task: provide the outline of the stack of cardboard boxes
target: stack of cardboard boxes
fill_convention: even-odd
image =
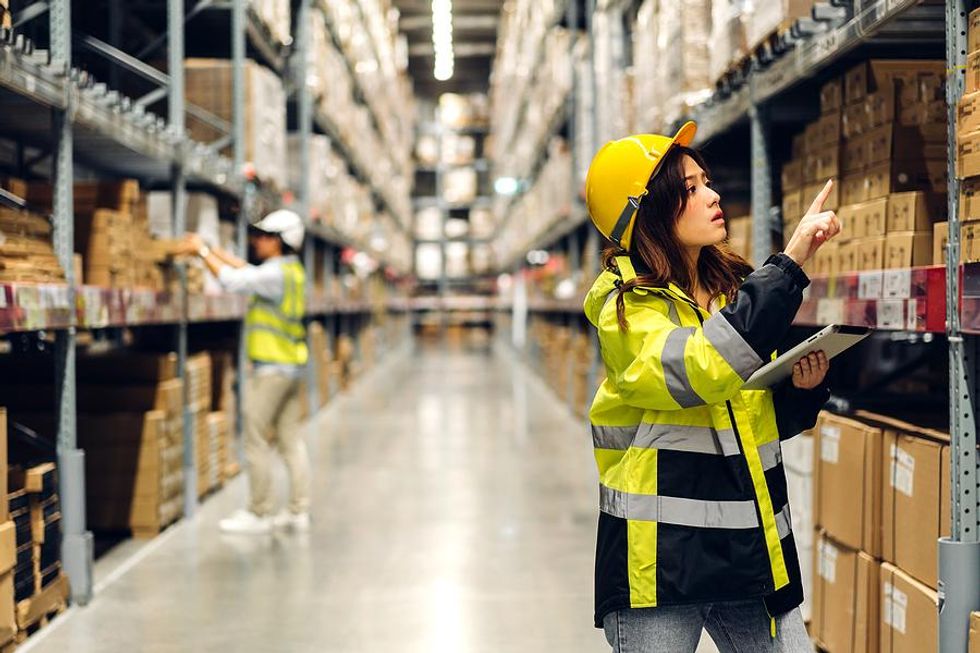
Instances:
[[[173,241],[153,239],[150,232],[145,196],[136,180],[117,181],[76,182],[73,189],[74,203],[74,228],[75,250],[80,273],[76,280],[79,284],[107,287],[143,287],[163,291],[177,278],[167,258],[173,247]],[[45,182],[32,182],[25,186],[26,198],[31,204],[50,211],[52,206],[52,186]]]
[[[12,642],[17,634],[17,627],[15,617],[15,589],[14,576],[18,561],[17,548],[17,535],[16,526],[10,515],[9,502],[0,500],[0,651],[5,653],[13,648]],[[0,408],[0,487],[6,488],[8,483],[7,476],[7,413],[5,408]]]
[[[185,382],[187,386],[187,398],[192,436],[196,448],[197,490],[199,499],[218,486],[221,480],[219,467],[220,431],[212,430],[209,418],[213,398],[212,385],[212,361],[209,352],[200,352],[188,357],[185,372]]]
[[[218,428],[220,443],[218,449],[219,468],[222,484],[237,475],[240,470],[235,444],[235,434],[237,430],[236,415],[237,394],[235,390],[236,362],[237,352],[225,349],[211,351],[212,371],[212,385],[211,414],[208,419],[218,422],[212,428]],[[222,418],[213,417],[219,413]]]
[[[960,257],[961,262],[971,262],[980,261],[980,200],[977,196],[980,191],[980,10],[976,10],[970,14],[968,37],[968,52],[965,93],[958,106],[957,125],[957,172],[962,181],[960,189],[961,244]],[[948,224],[937,225],[937,240],[948,240]],[[946,253],[944,248],[937,255]]]
[[[816,428],[814,509],[817,528],[811,633],[819,644],[830,653],[887,652],[932,650],[937,640],[937,539],[949,532],[949,450],[947,433],[889,417],[859,412],[856,420],[823,413]]]
[[[272,71],[252,61],[247,61],[245,65],[245,159],[253,166],[259,179],[281,189],[287,188],[288,172],[286,162],[286,98],[282,80]],[[214,59],[188,59],[185,63],[185,84],[188,103],[204,110],[231,124],[233,111],[232,77],[233,69],[231,61]],[[187,128],[193,139],[203,143],[213,143],[228,135],[190,112],[187,117]]]
[[[840,237],[824,246],[809,264],[808,272],[821,275],[931,265],[934,261],[934,224],[945,219],[946,163],[945,79],[943,62],[872,60],[852,68],[843,78],[830,81],[821,89],[821,118],[807,127],[802,139],[794,139],[794,157],[783,169],[784,236],[788,239],[827,178],[838,179],[824,210],[837,210],[844,230]]]
[[[0,241],[0,281],[9,282],[25,281],[30,282],[63,282],[64,272],[54,253],[52,242],[52,225],[48,218],[26,210],[16,210],[0,206],[0,233],[3,237]],[[27,184],[19,180],[9,179],[2,183],[0,187],[23,199],[27,193]]]

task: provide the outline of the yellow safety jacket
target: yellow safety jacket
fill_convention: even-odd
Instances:
[[[786,612],[803,602],[799,566],[793,536],[779,441],[811,427],[829,392],[796,390],[789,382],[773,390],[745,391],[741,386],[785,338],[809,282],[802,270],[787,256],[777,255],[745,279],[734,303],[717,298],[721,309],[713,315],[702,309],[677,286],[638,288],[624,295],[629,330],[623,333],[618,325],[616,303],[620,283],[635,278],[639,261],[625,257],[617,259],[618,270],[602,272],[585,300],[585,313],[597,330],[607,377],[597,391],[590,412],[595,457],[599,473],[600,514],[597,537],[595,619],[600,628],[605,615],[617,609],[714,602],[764,597],[771,616]]]
[[[247,354],[250,360],[257,362],[301,366],[306,364],[308,357],[305,326],[303,320],[305,309],[305,270],[298,260],[285,259],[281,263],[283,274],[283,294],[278,302],[255,294],[251,296],[249,308],[245,316]]]

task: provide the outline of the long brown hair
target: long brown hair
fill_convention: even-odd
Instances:
[[[682,158],[689,155],[708,175],[708,168],[701,154],[691,147],[675,146],[666,156],[658,171],[647,184],[647,194],[640,202],[631,240],[631,253],[640,259],[647,269],[638,274],[637,278],[621,284],[617,298],[617,315],[620,328],[625,332],[629,327],[625,314],[624,294],[638,287],[666,287],[671,281],[693,298],[695,294],[694,281],[681,245],[676,236],[675,224],[687,206],[688,196]],[[712,297],[724,294],[732,302],[742,281],[754,269],[747,261],[730,250],[726,243],[703,247],[697,263],[697,280]],[[604,269],[615,269],[615,257],[628,255],[625,249],[614,245],[603,252]]]

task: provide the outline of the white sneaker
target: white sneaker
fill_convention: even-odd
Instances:
[[[298,532],[305,532],[309,531],[311,524],[309,513],[301,513],[295,514],[288,511],[283,511],[273,518],[273,523],[276,529],[291,530]]]
[[[272,530],[272,520],[268,517],[261,517],[247,510],[239,510],[230,517],[222,520],[219,524],[220,530],[226,533],[256,535],[269,534]]]

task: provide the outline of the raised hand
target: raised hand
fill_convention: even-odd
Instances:
[[[823,244],[840,233],[841,227],[839,220],[833,211],[824,211],[823,206],[833,188],[834,181],[830,179],[813,201],[783,252],[801,266],[806,263]]]

